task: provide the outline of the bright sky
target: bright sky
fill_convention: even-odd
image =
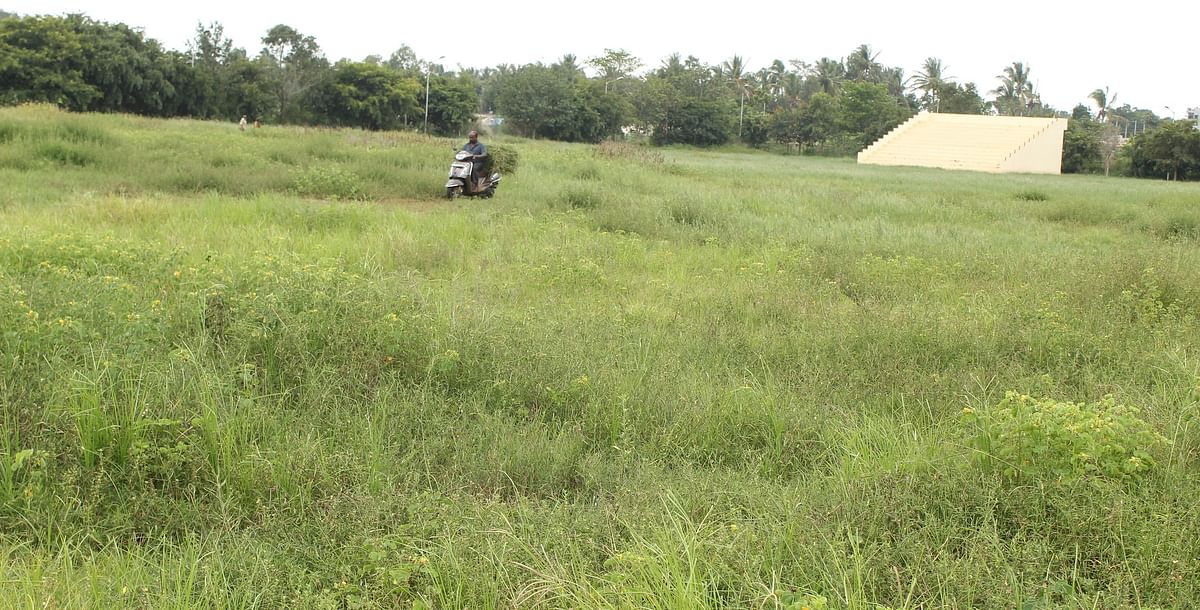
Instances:
[[[581,62],[610,48],[625,48],[652,68],[673,51],[715,64],[739,53],[754,71],[776,59],[813,61],[823,56],[842,58],[862,42],[870,45],[884,65],[902,67],[910,77],[928,56],[941,57],[949,75],[961,82],[974,82],[984,94],[997,86],[996,75],[1014,61],[1025,61],[1045,102],[1068,111],[1097,88],[1109,87],[1119,106],[1125,103],[1182,119],[1188,107],[1200,107],[1200,83],[1196,79],[1196,29],[1200,22],[1200,2],[1189,0],[1149,0],[1108,9],[1109,2],[1052,0],[1027,4],[939,0],[918,3],[866,0],[851,3],[763,0],[754,3],[658,2],[651,0],[609,0],[594,3],[539,0],[436,2],[430,0],[386,3],[345,0],[333,3],[283,3],[213,0],[166,5],[156,0],[0,0],[1,9],[22,14],[84,13],[96,19],[137,26],[169,48],[184,49],[199,22],[221,22],[234,44],[256,55],[266,30],[281,22],[315,38],[331,60],[389,54],[404,43],[412,47],[420,58],[433,60],[443,55],[446,68],[551,61],[573,52]]]

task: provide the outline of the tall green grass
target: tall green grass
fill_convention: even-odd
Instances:
[[[657,608],[1189,608],[1200,599],[1200,279],[1200,211],[1195,186],[1073,176],[992,176],[759,154],[513,141],[522,163],[491,201],[440,200],[451,143],[412,135],[273,128],[241,133],[232,125],[85,115],[28,107],[0,111],[0,593],[2,607]],[[64,162],[40,153],[49,145],[81,153],[87,163]],[[1032,396],[1029,409],[1011,409],[1008,392]],[[1099,442],[1104,460],[1076,455]],[[1091,437],[1086,426],[1116,426]]]

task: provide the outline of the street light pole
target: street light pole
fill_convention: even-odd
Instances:
[[[614,79],[605,82],[605,93],[608,93],[609,84],[614,83],[623,79],[627,76],[625,74]]]
[[[426,135],[428,132],[429,96],[430,92],[430,76],[432,68],[432,64],[428,64],[427,66],[425,98],[424,121],[424,125],[423,130]],[[439,56],[436,61],[441,61],[446,56]]]

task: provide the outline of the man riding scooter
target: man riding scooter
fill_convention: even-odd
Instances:
[[[473,190],[480,190],[486,179],[483,169],[484,164],[487,153],[486,147],[478,141],[478,132],[472,129],[468,134],[469,141],[462,147],[462,151],[468,152],[473,155],[472,161],[473,167],[472,177],[475,183]]]
[[[485,146],[478,141],[478,133],[472,130],[469,134],[469,141],[455,154],[455,160],[451,165],[447,182],[445,186],[447,199],[454,199],[460,196],[480,197],[485,199],[493,197],[502,176],[498,173],[487,174],[485,170],[491,160]]]

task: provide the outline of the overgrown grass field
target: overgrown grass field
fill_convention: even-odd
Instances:
[[[440,201],[452,142],[409,135],[272,127],[240,133],[234,125],[83,115],[27,106],[0,111],[0,608],[770,608],[843,610],[937,608],[1195,608],[1200,602],[1200,192],[1196,185],[1073,176],[982,175],[762,154],[511,141],[521,160],[492,201]]]

